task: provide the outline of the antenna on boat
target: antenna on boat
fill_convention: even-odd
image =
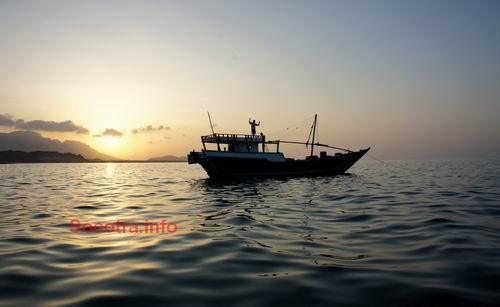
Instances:
[[[213,126],[210,115],[211,114],[207,111],[208,116],[209,120],[212,133],[212,134],[216,135],[215,134]]]
[[[313,131],[311,147],[311,152],[310,156],[313,156],[314,145],[315,139],[316,130],[317,120],[317,114],[315,114],[313,126]]]

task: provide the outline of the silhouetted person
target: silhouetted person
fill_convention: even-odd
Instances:
[[[256,134],[256,126],[259,126],[260,124],[260,120],[258,124],[256,123],[255,118],[252,122],[250,118],[249,119],[249,123],[251,126],[251,132],[253,136]]]

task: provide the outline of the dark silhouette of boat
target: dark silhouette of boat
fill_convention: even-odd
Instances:
[[[252,134],[248,135],[240,134],[220,134],[214,132],[209,114],[210,123],[212,128],[212,134],[200,137],[204,148],[199,152],[193,151],[188,154],[188,164],[199,163],[212,179],[228,179],[248,177],[270,177],[335,175],[344,173],[368,152],[370,148],[354,151],[315,142],[317,115],[315,115],[309,138],[312,132],[312,142],[301,142],[277,140],[267,141],[264,134],[255,134],[255,126],[252,126]],[[303,159],[286,158],[279,148],[281,143],[290,144],[299,144],[310,146],[310,155]],[[324,147],[343,151],[343,153],[336,153],[332,156],[321,150],[319,157],[314,154],[314,147]],[[276,145],[276,151],[266,151],[266,145]],[[207,144],[216,144],[216,149],[207,149]],[[255,120],[249,123],[256,126]]]

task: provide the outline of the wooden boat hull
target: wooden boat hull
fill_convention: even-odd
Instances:
[[[367,153],[370,148],[359,151],[313,159],[309,158],[304,160],[286,159],[286,162],[275,162],[260,158],[219,157],[206,155],[204,152],[191,152],[188,156],[188,160],[190,164],[199,163],[211,178],[216,179],[229,179],[245,177],[282,177],[305,176],[314,176],[343,174],[361,158]]]

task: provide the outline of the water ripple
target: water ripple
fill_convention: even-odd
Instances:
[[[0,305],[13,306],[40,305],[69,305],[73,306],[170,304],[183,305],[366,305],[394,306],[451,305],[464,306],[497,305],[500,300],[500,202],[500,162],[495,160],[455,161],[392,161],[383,165],[375,161],[361,161],[348,175],[333,177],[254,180],[221,183],[208,180],[200,168],[179,163],[141,164],[62,164],[0,165]],[[164,220],[178,224],[178,232],[150,234],[71,232],[69,222],[75,218],[86,224],[122,221],[141,224]]]

